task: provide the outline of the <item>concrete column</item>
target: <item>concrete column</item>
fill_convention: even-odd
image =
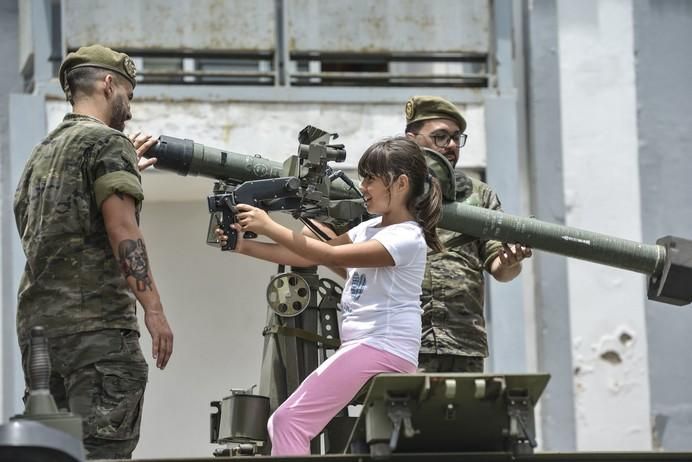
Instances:
[[[643,237],[648,244],[668,234],[692,239],[692,185],[690,181],[692,174],[692,132],[689,128],[692,121],[692,93],[689,88],[692,77],[692,62],[688,46],[692,41],[692,2],[685,0],[649,1],[634,1],[634,41],[637,59],[636,64],[640,184]],[[680,308],[655,302],[647,302],[646,318],[651,396],[651,417],[654,424],[653,435],[654,449],[672,451],[692,451],[690,432],[692,425],[692,395],[689,390],[692,379],[692,339],[689,334],[689,327],[692,323],[692,311],[689,306]]]
[[[15,381],[16,356],[15,323],[12,311],[7,308],[13,304],[17,293],[12,291],[12,267],[13,239],[16,234],[11,210],[14,185],[12,181],[10,139],[10,93],[21,91],[21,78],[19,73],[18,38],[18,5],[16,1],[0,2],[0,60],[8,65],[0,66],[0,186],[2,190],[0,197],[0,212],[3,224],[0,230],[0,254],[2,258],[2,282],[0,290],[4,308],[0,317],[0,360],[3,372],[0,384],[0,418],[3,422],[14,412],[18,398]]]
[[[567,225],[596,231],[641,242],[641,216],[636,114],[635,69],[632,2],[624,0],[587,0],[576,2],[559,0],[558,17],[564,189]],[[570,259],[567,264],[571,323],[578,450],[649,450],[651,446],[644,279],[641,275]]]
[[[557,6],[555,0],[535,0],[524,4],[524,20],[526,63],[526,112],[528,139],[529,186],[533,213],[538,219],[565,225],[565,211],[563,187],[562,136],[558,39]],[[551,374],[551,379],[540,401],[540,446],[543,450],[560,451],[572,451],[576,448],[570,319],[569,306],[567,298],[567,261],[563,256],[537,251],[533,257],[534,277],[536,370]]]
[[[517,126],[517,101],[515,95],[490,98],[486,100],[485,109],[487,141],[487,182],[500,197],[504,211],[516,215],[521,215],[521,203],[519,173]],[[486,369],[490,371],[506,373],[517,373],[526,372],[526,349],[524,319],[524,304],[522,275],[507,283],[498,283],[489,274],[485,276],[489,282],[489,303],[486,309],[488,313],[490,357]],[[527,271],[525,263],[523,271]]]
[[[24,268],[25,259],[17,231],[12,209],[14,193],[26,161],[34,146],[40,142],[46,134],[45,106],[43,97],[35,95],[13,94],[10,99],[10,145],[9,168],[7,172],[3,172],[3,180],[11,192],[3,197],[3,218],[2,222],[3,244],[3,346],[4,411],[8,417],[24,409],[21,399],[24,388],[24,382],[15,328],[17,290],[19,281]]]
[[[499,196],[505,211],[514,214],[521,214],[521,207],[519,154],[517,94],[514,77],[514,58],[512,53],[513,33],[513,4],[509,2],[496,2],[494,11],[495,57],[497,68],[496,94],[486,98],[484,108],[486,132],[487,160],[487,182]],[[498,283],[487,274],[489,285],[489,302],[486,307],[488,319],[490,356],[486,370],[506,373],[513,372],[526,372],[526,359],[523,286],[521,276],[508,283]]]

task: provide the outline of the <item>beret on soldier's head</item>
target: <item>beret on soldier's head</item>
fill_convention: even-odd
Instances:
[[[406,125],[419,121],[442,118],[452,120],[458,125],[461,132],[464,132],[466,128],[466,122],[456,106],[444,99],[436,96],[414,96],[409,99],[405,107]]]
[[[69,90],[67,83],[67,74],[74,69],[84,67],[92,67],[101,68],[116,72],[130,82],[134,88],[136,84],[136,69],[133,61],[128,55],[97,44],[89,46],[81,47],[77,51],[69,53],[61,65],[59,72],[59,77],[61,86],[67,94]]]

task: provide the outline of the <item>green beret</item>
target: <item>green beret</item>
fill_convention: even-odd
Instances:
[[[74,69],[82,67],[92,67],[101,68],[116,72],[122,76],[130,82],[134,88],[136,84],[136,69],[133,60],[127,55],[97,44],[89,46],[81,47],[77,51],[69,53],[61,65],[59,72],[60,85],[67,94],[69,90],[67,83],[67,74]]]
[[[443,118],[452,120],[458,125],[462,134],[466,128],[466,122],[456,106],[444,99],[436,96],[414,96],[409,99],[405,107],[406,125],[416,122],[426,120]]]

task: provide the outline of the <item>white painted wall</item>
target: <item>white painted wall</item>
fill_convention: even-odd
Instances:
[[[220,251],[204,244],[208,214],[201,202],[147,203],[142,214],[142,227],[152,267],[174,335],[174,352],[168,367],[163,371],[154,368],[150,356],[151,343],[140,315],[143,349],[150,363],[149,385],[146,392],[140,443],[135,453],[137,458],[210,456],[214,447],[209,442],[209,402],[228,395],[230,388],[248,388],[258,383],[262,348],[262,331],[266,315],[263,298],[264,286],[275,269],[274,265]]]
[[[328,103],[267,103],[232,101],[199,102],[195,101],[175,102],[148,100],[138,100],[136,88],[132,107],[133,119],[127,124],[126,133],[139,130],[156,135],[163,134],[180,138],[189,138],[196,142],[245,154],[258,154],[276,161],[282,161],[296,152],[298,132],[307,125],[312,125],[327,131],[339,133],[339,138],[334,142],[345,144],[347,151],[347,160],[338,166],[355,167],[363,151],[373,142],[388,136],[402,136],[405,128],[404,104],[362,103],[342,104]],[[469,139],[463,150],[459,167],[482,168],[486,165],[486,137],[483,107],[479,105],[459,106],[468,122]],[[64,101],[53,100],[47,103],[48,127],[55,127],[70,108]]]
[[[641,223],[637,139],[632,6],[629,0],[588,0],[577,2],[562,0],[558,4],[560,72],[562,115],[564,183],[567,212],[567,225],[591,230],[641,242]],[[644,311],[645,303],[644,278],[640,275],[570,259],[568,263],[569,297],[573,342],[575,401],[577,421],[577,450],[649,450],[651,446],[647,352]]]

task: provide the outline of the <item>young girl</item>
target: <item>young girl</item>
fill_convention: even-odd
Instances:
[[[312,266],[317,264],[348,269],[348,276],[342,296],[341,347],[305,379],[294,393],[274,412],[268,423],[273,455],[310,455],[310,442],[342,408],[346,406],[365,383],[377,373],[412,373],[416,370],[421,334],[421,308],[419,299],[428,246],[436,250],[442,250],[435,227],[441,215],[441,191],[437,180],[430,175],[421,149],[413,142],[404,138],[395,138],[376,143],[368,148],[359,161],[358,172],[362,179],[361,188],[369,212],[381,216],[362,223],[327,243],[312,239],[277,224],[263,210],[247,205],[238,205],[238,223],[234,225],[239,237],[236,252],[278,263],[295,266]],[[277,244],[263,243],[241,239],[244,230],[266,235]],[[221,241],[228,237],[216,231]]]

